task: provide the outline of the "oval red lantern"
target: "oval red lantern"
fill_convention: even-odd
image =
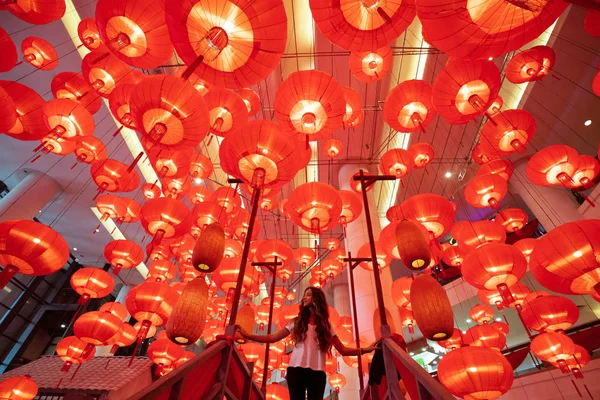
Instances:
[[[0,60],[0,72],[7,72],[11,70],[16,64],[18,60],[18,56],[16,47],[12,39],[8,33],[4,29],[0,28],[0,48],[3,54],[2,60]]]
[[[408,268],[412,270],[420,270],[426,268],[431,264],[432,256],[429,246],[430,241],[424,228],[418,223],[406,220],[402,220],[395,226],[395,235],[398,253],[404,264]]]
[[[292,131],[307,135],[308,139],[313,141],[330,136],[342,124],[346,104],[343,89],[331,75],[317,70],[295,71],[278,87],[274,104],[275,116],[285,127]]]
[[[320,182],[310,182],[296,187],[291,193],[286,204],[287,209],[293,222],[304,230],[316,234],[320,234],[331,230],[338,223],[341,212],[341,201],[337,190],[331,186]]]
[[[580,156],[576,150],[566,145],[552,145],[542,149],[533,155],[527,164],[526,173],[529,180],[535,184],[543,186],[553,186],[560,185],[567,187],[574,185],[573,177],[581,162]]]
[[[23,376],[14,376],[6,379],[0,383],[0,398],[10,400],[31,400],[35,398],[38,392],[38,387],[34,380],[28,374]]]
[[[82,74],[84,78],[100,96],[108,97],[117,85],[132,84],[136,83],[136,76],[128,65],[123,62],[113,55],[103,50],[95,50],[86,55],[83,59],[82,64]]]
[[[138,266],[143,261],[144,253],[141,247],[134,242],[127,240],[113,240],[106,245],[104,249],[104,255],[107,260],[114,268],[113,273],[117,276],[122,268],[129,269]]]
[[[517,233],[527,225],[528,221],[528,217],[527,213],[523,210],[518,208],[509,208],[500,211],[495,217],[495,221],[504,227],[508,233],[517,232]]]
[[[464,190],[465,200],[472,206],[478,208],[485,208],[489,207],[494,208],[499,208],[499,203],[505,196],[508,190],[507,182],[500,176],[492,174],[488,174],[486,175],[479,175],[470,180]]]
[[[4,288],[16,273],[38,276],[51,274],[64,267],[69,257],[69,246],[62,236],[50,227],[37,222],[25,220],[11,220],[0,223],[0,264],[4,267],[0,275],[0,288]]]
[[[432,87],[428,82],[421,80],[406,80],[392,89],[385,100],[384,109],[384,119],[391,128],[399,132],[412,132],[421,131],[425,132],[425,128],[429,125],[436,115],[432,100]]]
[[[215,87],[208,90],[204,96],[207,106],[209,114],[209,129],[212,134],[222,137],[235,130],[242,128],[248,122],[248,113],[246,105],[240,95],[233,91],[228,89]]]
[[[486,122],[481,131],[481,136],[480,140],[482,151],[488,154],[492,154],[498,157],[503,157],[515,153],[525,153],[527,144],[534,138],[536,130],[536,124],[535,119],[529,112],[522,110],[506,110],[495,116],[493,121]]]
[[[350,52],[349,63],[350,70],[355,78],[361,82],[368,83],[383,79],[388,73],[393,61],[392,51],[391,47],[386,45],[380,48],[373,50],[354,52]]]
[[[87,267],[77,270],[71,277],[70,282],[71,286],[81,297],[78,302],[79,304],[83,305],[91,298],[101,298],[106,296],[111,293],[114,287],[114,280],[108,272],[98,268]]]
[[[424,168],[431,163],[434,157],[434,150],[432,146],[428,143],[423,142],[419,142],[414,144],[410,146],[409,150],[410,157],[414,160],[413,168]]]
[[[54,76],[51,83],[51,89],[54,97],[58,99],[67,99],[75,101],[79,103],[87,109],[91,114],[95,114],[100,109],[101,103],[100,98],[96,96],[91,87],[80,74],[73,72],[63,72]]]
[[[539,80],[549,74],[555,62],[555,53],[550,46],[535,46],[520,52],[513,56],[507,64],[505,71],[506,78],[511,82],[516,84],[535,81]]]
[[[412,311],[420,329],[426,339],[437,341],[446,340],[452,336],[454,327],[454,317],[451,305],[445,290],[434,278],[426,274],[419,274],[414,280],[410,288],[411,296]]]

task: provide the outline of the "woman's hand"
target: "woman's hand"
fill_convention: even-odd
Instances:
[[[370,353],[376,350],[378,348],[375,346],[368,346],[370,347],[361,348],[361,353],[363,354]]]
[[[237,325],[235,325],[235,329],[243,338],[247,338],[249,334],[248,333],[248,332],[244,330],[241,326]]]

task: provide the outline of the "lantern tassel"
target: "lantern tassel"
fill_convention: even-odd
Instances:
[[[588,204],[590,204],[591,207],[595,207],[595,203],[587,196],[583,194],[580,194]]]
[[[185,80],[189,79],[189,78],[200,65],[203,62],[204,58],[204,54],[203,56],[202,54],[197,57],[183,73],[181,77]]]
[[[41,156],[41,154],[39,154],[31,160],[31,163],[33,163],[38,160]]]
[[[63,363],[63,367],[61,368],[61,372],[68,372],[72,365],[73,364],[72,361],[67,361]],[[59,384],[60,386],[60,381]]]
[[[74,379],[82,365],[82,363],[79,363],[77,367],[70,380],[72,381]]]
[[[583,397],[574,380],[571,379],[571,381],[577,392],[581,398]]]
[[[124,127],[123,125],[117,129],[113,134],[112,137],[116,137],[121,131]]]
[[[592,394],[589,389],[585,383],[583,383],[583,385],[591,399],[593,400],[594,398]]]
[[[211,143],[214,135],[210,134],[209,135],[209,139],[206,145],[207,147],[210,146]]]
[[[60,386],[63,380],[63,378],[61,378],[58,382],[56,388],[58,389]]]
[[[144,152],[143,151],[138,154],[138,155],[134,160],[130,166],[128,167],[127,172],[130,173],[137,164],[138,162],[144,154]]]
[[[107,52],[105,53],[99,57],[92,61],[92,64],[95,64],[101,61],[106,58],[110,55],[110,52]]]

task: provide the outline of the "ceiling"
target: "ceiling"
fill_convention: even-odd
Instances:
[[[364,124],[356,128],[338,129],[333,136],[345,144],[341,156],[332,161],[324,156],[318,143],[311,163],[277,194],[278,200],[286,198],[295,186],[308,181],[322,181],[339,188],[338,173],[340,166],[347,164],[365,165],[375,173],[382,153],[394,147],[406,147],[417,142],[429,142],[435,149],[435,159],[426,170],[413,170],[402,185],[397,182],[376,183],[374,195],[381,222],[385,223],[385,212],[390,206],[418,193],[437,193],[459,203],[458,219],[481,218],[481,213],[461,201],[463,187],[479,167],[471,161],[471,150],[477,141],[483,118],[478,118],[464,125],[451,125],[438,115],[424,133],[405,134],[392,131],[383,120],[383,105],[390,89],[406,79],[421,78],[432,83],[449,58],[423,41],[420,24],[417,19],[393,44],[393,65],[388,75],[378,82],[367,84],[355,80],[348,68],[349,52],[335,46],[319,32],[311,18],[307,0],[285,0],[288,23],[288,44],[279,65],[268,77],[253,88],[260,96],[262,109],[253,119],[273,119],[273,104],[277,88],[292,71],[314,68],[329,73],[342,85],[351,87],[360,94],[365,114]],[[572,5],[552,28],[527,47],[546,42],[556,51],[556,62],[551,75],[537,83],[516,86],[505,80],[500,93],[506,104],[529,111],[536,119],[538,127],[536,136],[525,154],[517,157],[527,157],[549,144],[564,143],[584,154],[596,156],[599,133],[600,100],[590,89],[600,61],[600,39],[591,37],[583,29],[584,9]],[[40,211],[38,218],[61,233],[73,249],[72,253],[85,265],[104,265],[103,248],[112,238],[106,229],[93,233],[100,222],[92,211],[97,186],[90,180],[89,165],[78,164],[73,170],[74,156],[44,155],[32,164],[33,150],[39,143],[18,141],[0,134],[0,178],[13,188],[22,176],[19,171],[32,168],[46,173],[58,181],[63,189],[62,194]],[[62,71],[81,71],[81,57],[68,30],[68,19],[94,17],[95,1],[75,0],[73,9],[67,10],[66,24],[59,20],[43,26],[32,26],[1,10],[2,26],[17,44],[30,35],[42,37],[54,46],[59,56],[58,67],[51,71],[38,70],[26,64],[0,75],[0,79],[18,81],[34,89],[46,100],[52,99],[49,86],[53,76]],[[121,135],[112,136],[118,128],[105,105],[94,116],[96,127],[95,136],[103,141],[111,158],[130,163],[134,157]],[[292,226],[291,222],[276,210],[258,215],[263,226],[260,238],[283,238],[294,248],[308,244],[311,236]],[[218,167],[218,142],[206,143],[201,148],[210,157],[217,168],[211,180],[201,183],[213,189],[226,183],[227,176]],[[126,238],[142,244],[146,234],[139,223],[121,225],[119,229]],[[173,73],[181,61],[175,54],[167,65],[143,73]],[[123,271],[119,278],[129,283],[140,283],[143,277],[135,270]],[[493,60],[502,71],[510,54]],[[140,191],[123,194],[142,202]],[[330,234],[338,238],[343,234],[340,227]],[[588,118],[593,121],[591,126],[583,126]],[[512,205],[509,198],[504,205]]]

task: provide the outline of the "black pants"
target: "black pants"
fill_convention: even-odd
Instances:
[[[288,367],[286,378],[290,396],[290,400],[323,400],[326,386],[326,373],[323,371],[316,371],[308,368],[292,367]]]

